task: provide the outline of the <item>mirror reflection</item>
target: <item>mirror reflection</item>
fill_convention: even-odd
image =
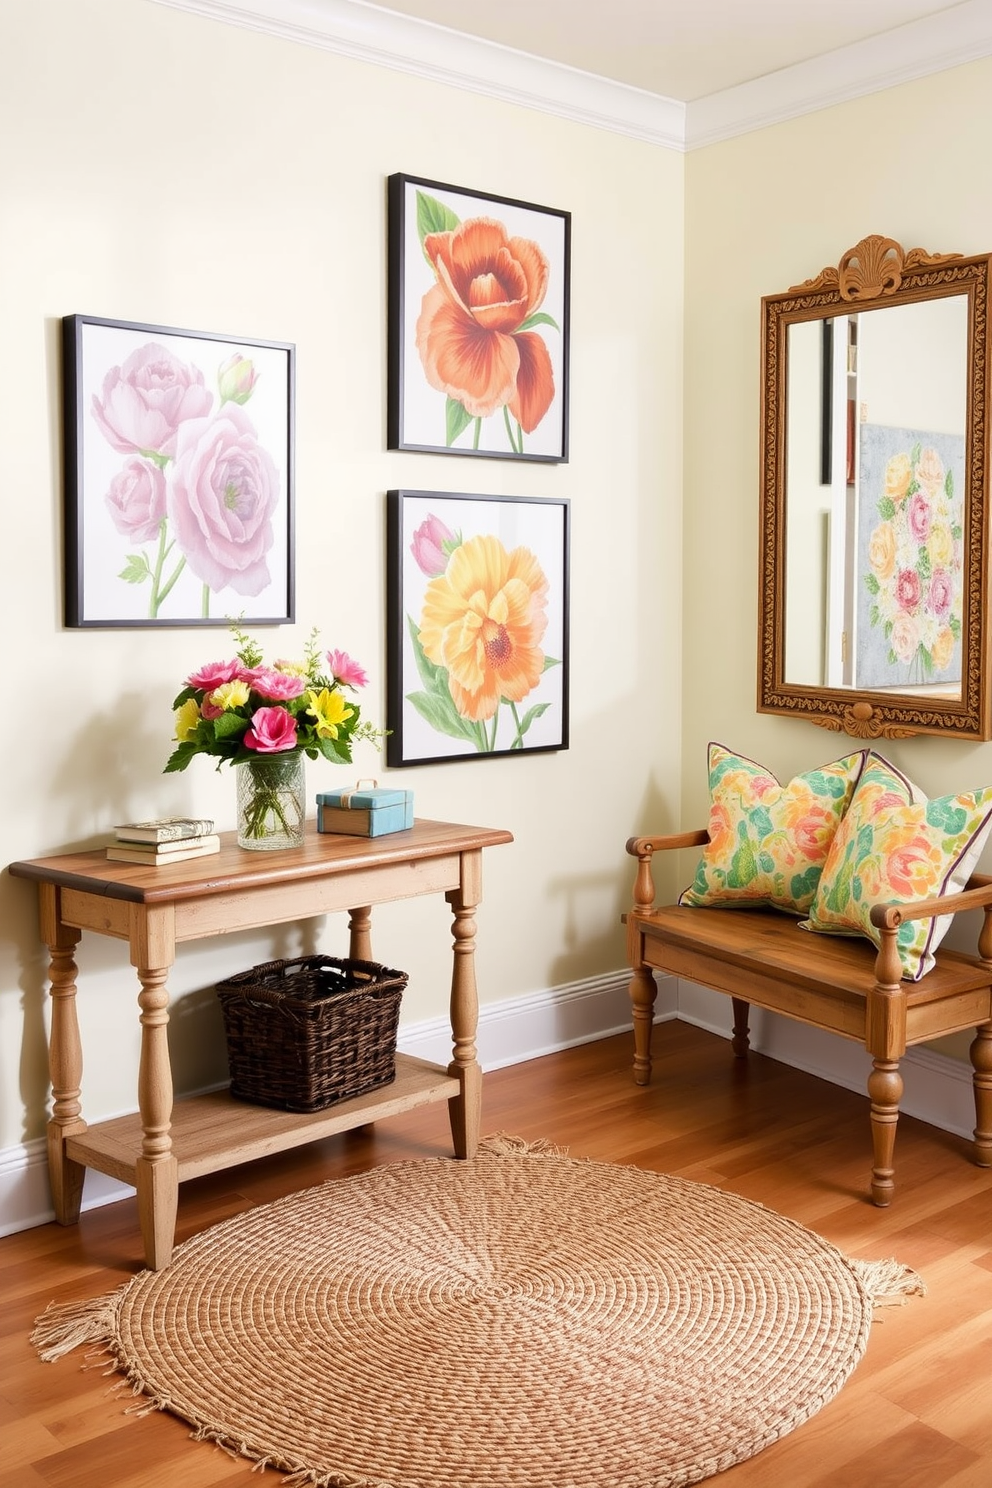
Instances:
[[[789,683],[868,690],[883,689],[960,698],[963,588],[963,511],[967,409],[967,299],[957,294],[938,300],[847,313],[787,327],[786,601],[785,680]]]
[[[826,728],[866,737],[902,736],[916,732],[950,732],[965,738],[992,738],[992,693],[988,678],[989,571],[985,532],[988,497],[988,296],[992,256],[934,255],[918,248],[905,251],[891,239],[870,236],[815,278],[762,301],[764,348],[762,400],[762,543],[759,606],[759,711],[802,716]]]

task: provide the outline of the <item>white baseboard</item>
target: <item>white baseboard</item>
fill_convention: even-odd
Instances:
[[[483,1006],[480,1012],[478,1040],[480,1062],[485,1070],[497,1069],[627,1030],[631,1024],[626,970]],[[753,1008],[751,1019],[751,1045],[755,1050],[831,1082],[864,1094],[870,1061],[861,1045]],[[975,1121],[970,1067],[927,1049],[910,1050],[901,1063],[905,1086],[902,1111],[963,1137],[971,1137]],[[54,1217],[49,1191],[45,1139],[39,1139],[0,1151],[0,1236],[50,1222]],[[655,1016],[659,1023],[677,1017],[729,1039],[731,1029],[730,1001],[726,996],[688,982],[660,977]],[[399,1050],[444,1065],[450,1060],[450,1027],[445,1017],[399,1028]],[[135,1190],[93,1170],[85,1180],[83,1209],[90,1209],[131,1196]]]
[[[750,1048],[805,1072],[865,1095],[872,1060],[861,1043],[806,1026],[786,1017],[753,1007],[750,1016]],[[926,1048],[909,1049],[899,1064],[905,1086],[900,1111],[970,1140],[976,1124],[971,1066]],[[732,1035],[731,1005],[728,996],[684,980],[678,986],[678,1018],[728,1038]]]

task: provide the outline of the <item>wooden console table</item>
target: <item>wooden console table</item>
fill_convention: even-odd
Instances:
[[[47,1136],[55,1217],[64,1225],[78,1222],[85,1169],[92,1168],[135,1186],[147,1265],[157,1271],[172,1259],[179,1182],[447,1098],[455,1154],[469,1158],[477,1147],[481,1115],[481,1074],[476,1047],[478,1001],[474,969],[475,909],[481,899],[481,849],[513,840],[507,831],[418,820],[411,829],[373,840],[309,832],[302,847],[269,853],[239,849],[234,832],[223,835],[220,853],[160,868],[111,862],[100,849],[12,863],[9,872],[39,884],[42,936],[49,948],[52,1005],[50,1065],[54,1105]],[[395,1083],[313,1114],[287,1113],[235,1101],[224,1091],[174,1102],[168,1039],[168,974],[178,943],[349,910],[350,957],[371,960],[371,908],[374,904],[443,892],[452,912],[453,960],[450,1001],[454,1056],[446,1068],[398,1054]],[[73,956],[83,930],[127,941],[140,984],[141,1049],[137,1084],[138,1114],[87,1126],[81,1108],[82,1050],[75,1004],[77,967]]]

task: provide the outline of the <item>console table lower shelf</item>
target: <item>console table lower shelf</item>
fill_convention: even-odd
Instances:
[[[510,832],[418,819],[411,828],[374,840],[309,831],[301,847],[259,854],[239,848],[235,833],[225,833],[219,853],[155,868],[109,861],[102,849],[12,863],[10,873],[38,884],[42,938],[49,948],[52,1010],[49,1050],[53,1108],[48,1128],[49,1171],[56,1219],[70,1225],[79,1219],[85,1171],[90,1167],[135,1186],[147,1265],[158,1270],[171,1261],[180,1182],[437,1101],[447,1100],[455,1156],[473,1156],[480,1133],[482,1072],[477,1056],[478,997],[474,973],[475,911],[481,900],[481,857],[483,848],[513,841]],[[450,1004],[452,1059],[446,1068],[398,1054],[394,1083],[315,1113],[289,1113],[232,1099],[225,1091],[175,1102],[168,1039],[169,1006],[168,977],[179,943],[348,911],[350,958],[372,961],[371,909],[376,904],[442,893],[451,911],[452,961]],[[83,1053],[78,1018],[76,948],[84,931],[126,941],[140,987],[141,1052],[137,1077],[138,1113],[88,1126],[82,1112]]]
[[[172,1107],[172,1150],[177,1162],[178,1183],[299,1146],[438,1101],[459,1097],[460,1082],[439,1066],[399,1053],[396,1058],[396,1078],[393,1083],[314,1113],[284,1112],[234,1099],[224,1090],[181,1099]],[[141,1117],[137,1113],[93,1125],[80,1134],[65,1138],[65,1156],[72,1161],[134,1186],[142,1139]]]

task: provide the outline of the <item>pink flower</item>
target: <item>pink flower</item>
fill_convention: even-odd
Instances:
[[[111,517],[118,532],[136,542],[150,541],[157,536],[161,522],[166,514],[166,482],[159,465],[131,456],[113,479],[105,498]]]
[[[207,692],[211,692],[221,685],[238,679],[245,673],[242,664],[237,658],[230,661],[208,663],[186,678],[186,686]]]
[[[437,577],[444,573],[452,547],[458,543],[456,537],[439,518],[429,513],[427,519],[416,529],[409,549],[422,572],[430,578]],[[446,551],[445,544],[449,545]]]
[[[222,716],[225,711],[224,708],[210,701],[209,697],[203,700],[200,706],[201,717],[209,721],[213,721]]]
[[[272,517],[280,496],[279,474],[270,455],[257,441],[254,425],[241,408],[228,403],[213,419],[191,419],[179,429],[169,489],[169,508],[180,546],[193,573],[214,592],[230,587],[240,594],[256,596],[267,587],[271,579],[265,555],[273,544]]]
[[[911,569],[901,569],[897,576],[895,593],[897,602],[900,608],[907,612],[912,612],[918,607],[921,596],[921,585],[918,573]]]
[[[918,492],[911,497],[908,505],[907,520],[909,530],[915,541],[919,544],[925,543],[929,536],[932,518],[932,509],[930,501],[922,494]]]
[[[258,377],[252,362],[236,352],[218,368],[218,383],[222,402],[232,401],[238,404],[244,404],[250,397]]]
[[[952,577],[945,568],[936,568],[932,575],[928,599],[929,608],[934,615],[942,618],[950,612],[952,606],[954,589]]]
[[[260,696],[276,701],[286,701],[302,695],[306,684],[302,677],[261,666],[242,672],[242,679]]]
[[[251,725],[244,736],[243,743],[246,748],[259,752],[283,752],[295,748],[297,744],[297,728],[295,719],[285,709],[277,707],[264,707],[257,710],[253,716]]]
[[[174,452],[178,427],[186,419],[204,417],[211,409],[214,397],[205,387],[202,373],[195,367],[180,361],[162,346],[153,342],[136,349],[120,366],[111,368],[105,376],[100,395],[93,395],[92,414],[101,432],[115,450],[126,454],[150,452],[170,457]]]
[[[364,669],[345,652],[337,650],[327,652],[327,662],[332,677],[341,685],[356,688],[363,687],[368,684],[368,676]]]

